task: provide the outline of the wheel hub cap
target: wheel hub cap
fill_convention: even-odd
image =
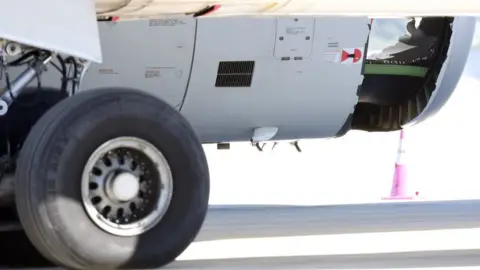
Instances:
[[[112,177],[109,184],[107,184],[110,192],[108,192],[112,200],[120,202],[126,202],[132,200],[137,197],[140,190],[140,186],[139,179],[134,174],[127,172],[122,172]]]

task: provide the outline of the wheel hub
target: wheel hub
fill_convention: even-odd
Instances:
[[[133,137],[121,137],[105,143],[94,152],[87,162],[82,177],[82,199],[87,213],[95,224],[109,233],[120,236],[131,236],[140,234],[150,229],[159,222],[168,209],[173,192],[173,178],[167,161],[160,151],[148,142]]]
[[[135,174],[128,172],[121,172],[115,174],[107,179],[106,190],[106,194],[107,192],[109,198],[113,201],[123,203],[133,200],[138,194],[140,190],[140,180]]]

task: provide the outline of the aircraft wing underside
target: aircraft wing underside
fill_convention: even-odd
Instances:
[[[242,14],[289,14],[296,13],[326,15],[356,15],[379,16],[427,16],[434,15],[453,16],[476,11],[471,8],[477,6],[478,0],[447,1],[425,0],[420,1],[414,0],[392,1],[377,0],[255,0],[95,0],[98,15],[130,17],[143,17],[160,16],[172,14],[194,14],[215,10],[208,15],[220,16]]]

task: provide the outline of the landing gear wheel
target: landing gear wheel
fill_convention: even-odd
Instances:
[[[80,93],[57,104],[40,119],[30,132],[21,151],[17,166],[16,202],[20,220],[28,237],[41,254],[60,266],[70,269],[133,269],[161,267],[171,262],[187,248],[199,231],[204,220],[208,206],[209,190],[209,175],[207,162],[202,146],[187,121],[174,109],[166,103],[139,91],[127,89],[99,89]]]

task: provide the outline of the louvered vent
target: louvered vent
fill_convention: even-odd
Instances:
[[[254,70],[255,62],[253,61],[220,61],[218,67],[217,76],[215,86],[218,87],[250,87]]]

